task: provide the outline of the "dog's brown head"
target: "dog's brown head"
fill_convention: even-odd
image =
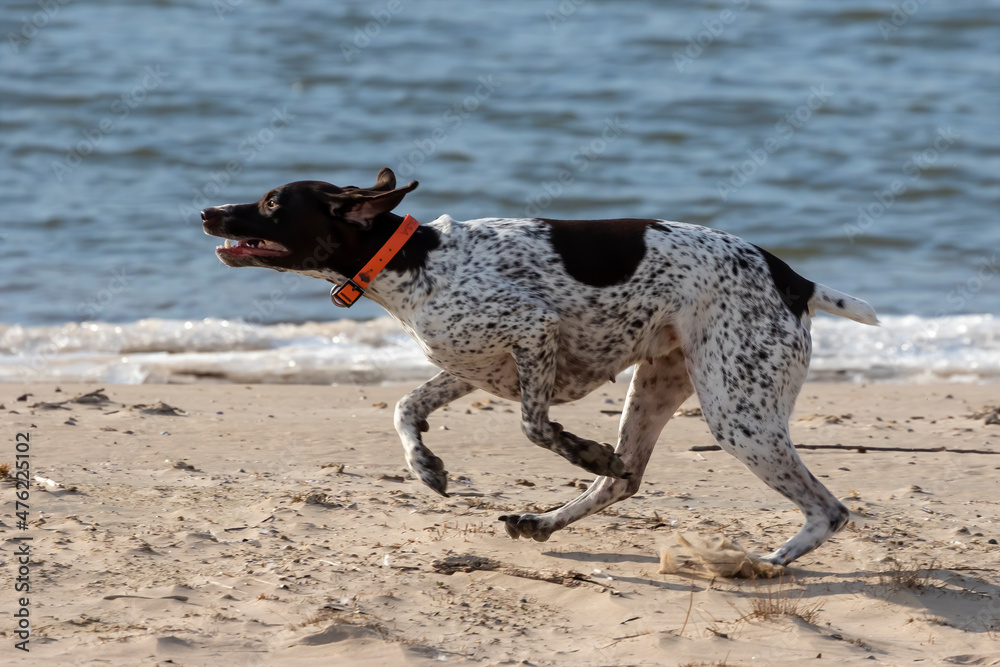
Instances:
[[[397,190],[394,174],[389,168],[382,168],[372,188],[342,187],[319,181],[302,181],[290,183],[271,190],[255,203],[229,205],[207,208],[201,212],[205,234],[226,238],[226,243],[216,248],[216,255],[229,267],[254,266],[305,273],[331,271],[349,276],[367,260],[399,225],[400,218],[390,212],[419,184],[415,181]]]

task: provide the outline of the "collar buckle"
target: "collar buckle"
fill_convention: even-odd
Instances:
[[[341,285],[331,289],[331,299],[334,305],[344,308],[350,308],[364,293],[364,289],[352,280],[349,280]]]

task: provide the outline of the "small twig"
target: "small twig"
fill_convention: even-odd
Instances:
[[[650,634],[648,631],[620,637],[614,638],[612,642],[606,645],[598,648],[601,650],[608,648],[615,645],[621,641],[642,636]]]
[[[692,580],[690,592],[689,604],[682,628],[680,632],[680,636],[683,636],[684,631],[686,628],[692,608],[693,604],[694,590],[694,584]]]
[[[102,598],[106,600],[114,600],[122,598],[130,598],[152,600],[158,599],[175,600],[186,602],[189,598],[186,596],[178,595],[174,595],[155,597],[127,594],[116,594],[114,595],[107,595]]]
[[[259,578],[253,577],[249,577],[254,581],[274,587],[278,587],[280,585],[272,582],[270,582]]]

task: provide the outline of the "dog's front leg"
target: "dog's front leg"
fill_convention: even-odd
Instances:
[[[667,356],[640,363],[636,367],[624,408],[616,450],[622,457],[633,476],[625,480],[599,476],[582,495],[559,508],[540,514],[505,515],[498,518],[505,523],[506,532],[513,538],[525,537],[544,542],[556,531],[582,518],[633,495],[639,489],[643,474],[658,437],[664,426],[676,410],[693,391],[685,365],[683,353],[678,349]]]
[[[546,312],[522,333],[523,337],[514,347],[513,353],[518,373],[522,411],[522,430],[531,442],[554,452],[576,465],[596,475],[625,478],[629,475],[622,460],[611,445],[585,439],[564,430],[560,424],[549,420],[549,410],[556,382],[559,319],[556,314]]]
[[[423,483],[447,498],[447,472],[441,459],[433,454],[422,442],[421,433],[430,430],[426,419],[431,412],[474,390],[473,386],[446,372],[441,372],[408,394],[398,402],[395,410],[394,424],[404,446],[408,467]]]

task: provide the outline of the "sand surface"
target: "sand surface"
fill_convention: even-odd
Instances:
[[[1000,664],[1000,426],[978,411],[1000,402],[997,387],[810,384],[802,392],[792,424],[793,439],[799,444],[978,450],[987,453],[814,450],[800,452],[813,472],[853,510],[849,527],[776,580],[738,580],[659,572],[661,546],[677,544],[676,534],[732,537],[753,553],[766,554],[798,530],[801,514],[724,452],[689,449],[714,444],[701,417],[679,415],[666,426],[639,495],[557,533],[546,543],[509,539],[496,519],[502,513],[553,507],[572,499],[591,476],[527,442],[519,431],[517,405],[474,393],[433,416],[425,440],[450,469],[452,498],[439,497],[409,476],[392,423],[392,406],[410,387],[243,386],[239,385],[106,386],[104,399],[50,405],[99,388],[85,385],[0,385],[1,462],[14,463],[16,434],[29,433],[31,473],[57,483],[31,482],[27,530],[19,529],[13,484],[3,483],[0,632],[4,664],[109,665],[345,665],[518,664],[551,665]],[[613,443],[625,388],[621,382],[554,412],[554,418],[576,433]],[[30,654],[15,650],[17,548],[30,542]]]

